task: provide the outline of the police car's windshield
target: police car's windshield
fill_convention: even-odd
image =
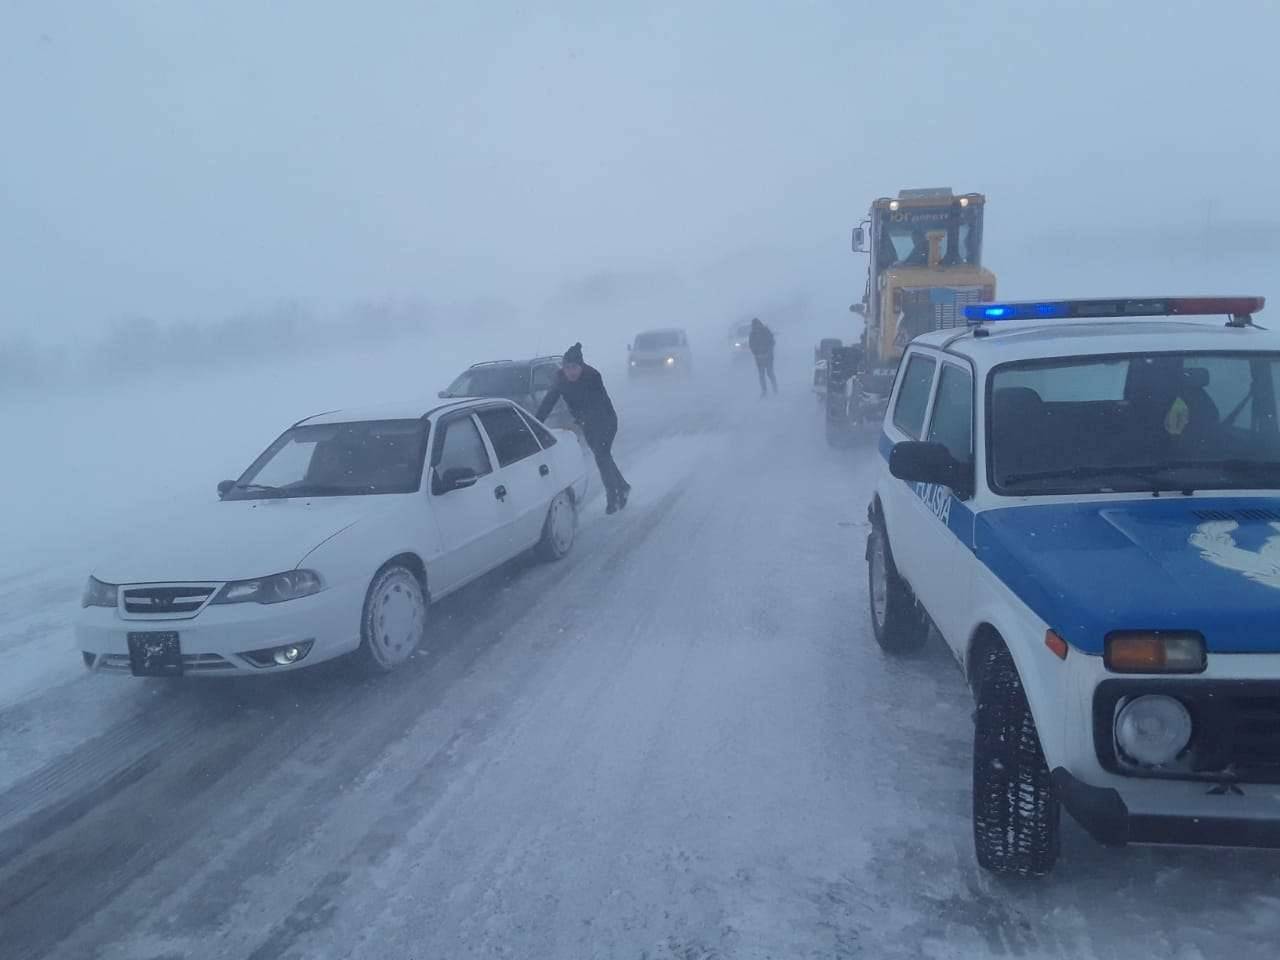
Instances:
[[[1253,353],[1166,353],[1027,361],[999,366],[989,378],[989,465],[992,490],[1009,495],[1210,489],[1280,489],[1280,437],[1276,401],[1280,355]]]
[[[425,450],[426,421],[416,419],[301,425],[288,430],[269,447],[225,496],[226,500],[409,493],[419,489]]]

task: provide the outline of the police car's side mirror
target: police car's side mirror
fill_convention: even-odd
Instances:
[[[889,468],[891,475],[903,481],[935,484],[948,487],[962,499],[971,495],[973,491],[973,481],[969,466],[956,460],[945,445],[936,442],[904,441],[894,445],[890,453]]]

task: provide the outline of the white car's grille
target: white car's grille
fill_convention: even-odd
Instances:
[[[189,617],[194,615],[211,599],[216,587],[209,584],[197,584],[187,585],[178,584],[174,585],[153,585],[134,587],[126,587],[123,591],[123,605],[125,613],[136,616],[173,617]]]

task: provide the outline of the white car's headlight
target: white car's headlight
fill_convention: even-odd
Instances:
[[[674,365],[676,362],[676,358],[672,356],[668,356],[665,360],[666,365]]]
[[[323,589],[322,580],[316,572],[308,570],[295,570],[262,578],[227,583],[212,600],[212,604],[229,604],[251,602],[262,604],[273,604],[312,595]]]
[[[100,581],[91,575],[86,585],[81,604],[83,608],[98,607],[116,608],[118,604],[118,586]]]

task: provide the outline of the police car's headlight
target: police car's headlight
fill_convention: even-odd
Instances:
[[[1119,673],[1200,673],[1207,667],[1204,638],[1197,632],[1119,631],[1107,635],[1105,642],[1104,663],[1109,670]]]
[[[665,363],[670,366],[676,364],[676,358],[670,356],[665,359]]]
[[[1135,698],[1124,705],[1116,715],[1114,733],[1116,744],[1129,759],[1146,766],[1160,766],[1174,761],[1190,742],[1193,727],[1191,717],[1186,707],[1177,699],[1163,695],[1144,695]]]

